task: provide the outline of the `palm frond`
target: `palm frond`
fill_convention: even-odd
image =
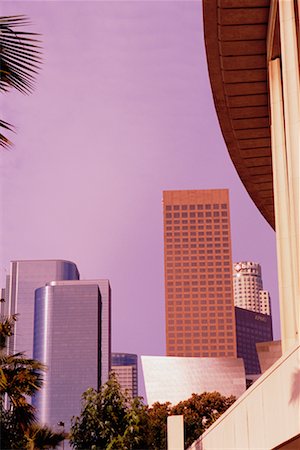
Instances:
[[[4,148],[9,148],[11,145],[12,147],[12,142],[5,136],[1,133],[0,134],[0,146]],[[14,130],[12,126],[8,123],[2,120],[0,120],[0,129],[2,128],[13,132]]]
[[[46,367],[46,366],[37,360],[33,359],[26,358],[23,353],[20,352],[18,353],[6,355],[4,354],[0,354],[0,365],[2,368],[6,366],[10,366],[14,368],[15,369],[18,367],[25,367],[29,368],[33,370],[38,370],[45,371]]]
[[[5,92],[13,87],[23,93],[29,93],[33,91],[35,77],[41,64],[41,53],[40,40],[36,38],[40,35],[36,33],[15,30],[19,27],[31,24],[26,16],[20,15],[21,16],[0,17],[0,91]]]
[[[25,430],[29,428],[29,426],[36,422],[35,412],[35,408],[31,405],[24,400],[24,401],[14,406],[13,411],[17,422],[21,427],[21,428]]]
[[[14,16],[4,16],[0,17],[0,92],[4,93],[13,88],[24,94],[28,94],[32,92],[34,87],[35,78],[39,70],[42,61],[39,34],[26,31],[19,31],[18,28],[30,25],[29,19],[24,15],[18,15]],[[5,135],[0,132],[0,147],[5,148],[12,146],[12,142]],[[0,130],[3,129],[10,131],[14,131],[13,127],[8,123],[0,120]]]
[[[33,444],[33,449],[43,449],[56,448],[67,436],[67,434],[63,432],[56,432],[47,426],[41,426],[37,424],[32,424],[26,433],[27,437]]]

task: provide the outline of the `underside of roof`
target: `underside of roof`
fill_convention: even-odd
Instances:
[[[221,129],[231,158],[242,181],[252,199],[270,225],[275,229],[270,128],[269,108],[268,103],[266,41],[267,35],[270,0],[203,0],[204,31],[209,74],[216,109]]]

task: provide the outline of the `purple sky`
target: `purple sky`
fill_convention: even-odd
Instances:
[[[113,350],[150,355],[163,355],[165,351],[164,326],[162,190],[230,188],[233,253],[234,260],[251,260],[262,264],[264,287],[271,291],[275,337],[279,336],[278,300],[274,233],[253,204],[238,177],[228,155],[219,127],[210,90],[203,39],[202,6],[200,1],[73,1],[13,2],[1,2],[1,15],[26,14],[33,20],[29,30],[42,33],[44,63],[33,94],[28,96],[12,92],[1,97],[1,118],[16,125],[18,134],[11,136],[15,144],[13,150],[1,152],[1,274],[2,284],[11,259],[69,259],[77,264],[82,278],[110,278],[113,294]]]

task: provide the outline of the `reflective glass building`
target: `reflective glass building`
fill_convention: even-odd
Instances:
[[[51,286],[66,286],[70,285],[74,286],[85,285],[97,285],[99,289],[101,300],[101,370],[100,374],[99,385],[104,384],[108,379],[111,368],[111,289],[110,284],[108,279],[98,279],[94,280],[89,280],[67,281],[54,281],[48,284]],[[84,305],[81,306],[84,308]]]
[[[5,295],[6,304],[5,307],[5,313],[9,315],[18,314],[18,320],[15,325],[14,334],[10,339],[9,346],[10,351],[14,353],[19,352],[25,352],[27,357],[32,357],[33,353],[34,306],[35,290],[50,281],[55,280],[79,280],[79,273],[77,267],[73,262],[61,260],[25,260],[21,261],[11,261],[10,274],[7,278],[7,283]]]
[[[37,394],[33,403],[36,408],[39,421],[43,424],[54,426],[59,422],[64,422],[67,431],[69,429],[71,416],[80,414],[81,395],[89,387],[97,389],[101,381],[102,363],[108,365],[108,355],[104,354],[101,347],[102,323],[103,323],[101,294],[97,283],[77,281],[73,282],[52,283],[36,291],[35,310],[34,356],[49,367],[44,376],[45,384]]]
[[[236,328],[237,344],[237,354],[239,358],[243,358],[245,366],[246,375],[256,374],[260,374],[261,370],[256,347],[256,343],[272,341],[273,339],[272,324],[272,319],[270,315],[260,313],[237,307],[235,307]]]
[[[163,403],[169,401],[174,405],[181,401],[188,399],[194,393],[199,393],[217,391],[226,396],[234,395],[238,397],[242,395],[246,388],[244,364],[242,359],[238,358],[219,357],[215,358],[179,357],[151,356],[141,356],[147,399],[149,406],[156,402]]]

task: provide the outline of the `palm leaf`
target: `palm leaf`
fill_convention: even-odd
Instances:
[[[14,324],[17,319],[17,315],[16,314],[9,317],[1,316],[0,317],[0,352],[6,345],[6,341],[7,337],[12,336],[13,332]],[[9,125],[8,127],[6,123],[4,123],[3,127],[9,130]],[[0,122],[0,127],[1,125],[1,120]]]
[[[29,426],[36,422],[35,413],[35,408],[31,405],[23,398],[23,402],[17,402],[19,403],[14,405],[13,412],[17,422],[23,430],[27,430]]]
[[[67,437],[66,433],[62,432],[56,432],[47,426],[41,426],[37,424],[32,424],[29,428],[26,433],[27,439],[33,443],[32,448],[37,449],[44,449],[55,448]]]
[[[23,93],[29,93],[33,90],[35,77],[41,64],[41,51],[40,42],[37,38],[38,34],[24,31],[16,31],[16,28],[29,25],[30,22],[26,16],[20,15],[21,16],[4,17],[0,17],[0,91],[5,92],[13,87]]]
[[[0,146],[6,148],[10,147],[12,144],[12,142],[1,133],[0,134]],[[0,129],[2,128],[6,130],[13,131],[14,131],[13,126],[8,123],[2,120],[0,120]]]
[[[26,26],[30,24],[29,19],[23,15],[5,16],[0,17],[0,92],[6,92],[13,88],[25,94],[32,92],[34,88],[35,77],[39,70],[41,62],[41,52],[40,41],[37,33],[21,31],[17,28]],[[4,134],[0,133],[0,147],[7,148],[13,144]],[[13,131],[13,127],[8,123],[0,120],[0,129],[5,129],[9,131]]]

